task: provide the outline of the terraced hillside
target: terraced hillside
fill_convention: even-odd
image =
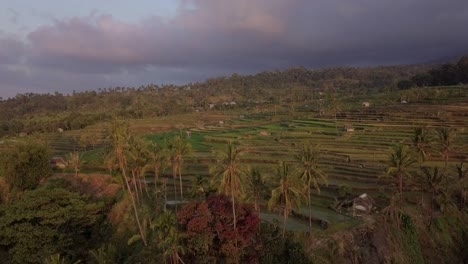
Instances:
[[[453,169],[455,164],[468,157],[468,86],[452,88],[437,88],[446,94],[439,99],[421,99],[414,102],[402,103],[386,99],[400,97],[399,92],[390,93],[384,98],[380,95],[342,100],[351,102],[349,106],[340,112],[335,120],[332,115],[321,116],[315,107],[304,107],[292,114],[283,107],[274,112],[253,113],[250,109],[240,109],[221,112],[213,111],[150,119],[130,120],[131,130],[151,141],[161,143],[175,134],[182,133],[185,137],[186,131],[190,131],[190,137],[186,138],[192,144],[193,152],[191,156],[185,158],[183,170],[184,187],[188,193],[194,185],[197,175],[210,180],[210,167],[216,164],[216,156],[214,152],[223,148],[230,141],[237,141],[243,151],[242,160],[246,167],[258,168],[265,177],[272,178],[276,164],[281,160],[294,163],[294,156],[303,144],[309,142],[320,147],[322,156],[321,160],[322,168],[328,176],[328,185],[321,186],[321,194],[313,192],[312,202],[313,206],[312,213],[315,218],[330,223],[331,227],[355,224],[357,220],[336,212],[333,208],[341,189],[346,189],[355,196],[366,193],[375,199],[387,199],[394,191],[392,179],[385,177],[386,163],[392,147],[399,143],[410,144],[416,127],[425,126],[432,130],[442,127],[450,127],[456,129],[456,137],[449,158],[449,169]],[[99,124],[80,131],[67,131],[61,134],[50,134],[45,137],[57,155],[63,155],[72,150],[77,149],[84,151],[92,170],[101,169],[105,171],[100,154],[106,144],[106,124]],[[290,230],[303,230],[308,228],[307,221],[302,220],[300,216],[308,213],[305,207],[295,210],[297,217],[292,217],[289,226]],[[440,154],[434,137],[434,148],[428,164],[440,167],[444,166],[444,161]],[[174,192],[174,183],[168,168],[161,179],[167,180],[169,196]],[[266,211],[261,217],[267,221],[274,221],[276,215]],[[361,107],[360,103],[364,100],[372,102],[370,107]],[[147,181],[152,182],[152,171],[147,171]],[[345,126],[354,128],[352,132],[345,131]],[[83,135],[91,135],[82,139]],[[276,184],[270,181],[270,185]]]

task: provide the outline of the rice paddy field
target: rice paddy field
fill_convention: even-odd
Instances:
[[[358,224],[361,220],[345,210],[340,213],[333,209],[341,188],[346,188],[354,197],[366,193],[375,199],[379,210],[379,200],[389,198],[394,192],[393,179],[384,176],[392,147],[400,143],[411,144],[415,127],[426,126],[431,130],[434,137],[434,149],[426,165],[444,167],[444,160],[438,152],[435,129],[442,127],[451,127],[456,129],[456,134],[449,160],[449,170],[454,170],[455,165],[462,159],[468,160],[468,88],[446,88],[448,95],[440,99],[421,100],[403,104],[399,102],[385,103],[388,98],[380,95],[342,100],[348,103],[348,107],[340,112],[336,120],[331,115],[322,116],[313,108],[302,107],[294,115],[284,111],[254,113],[250,110],[217,111],[201,112],[175,116],[147,119],[130,120],[131,130],[149,141],[161,143],[179,133],[186,136],[189,130],[191,135],[187,139],[192,147],[192,155],[185,157],[182,175],[187,194],[192,188],[197,176],[211,181],[210,168],[216,164],[215,152],[223,149],[229,141],[236,141],[243,151],[242,162],[246,167],[258,168],[271,187],[278,183],[272,181],[278,161],[294,162],[294,156],[303,144],[309,143],[320,146],[321,154],[321,167],[328,177],[328,184],[322,184],[320,194],[313,190],[312,203],[312,215],[314,219],[314,230],[321,230],[320,221],[328,222],[330,228],[344,228]],[[102,123],[80,130],[43,135],[40,137],[46,141],[57,156],[63,156],[70,151],[79,150],[83,152],[86,163],[85,171],[107,170],[102,166],[103,149],[108,145],[106,128],[107,124]],[[303,207],[294,209],[295,215],[288,220],[287,229],[295,231],[309,231],[309,224],[299,215],[309,215],[305,201]],[[283,220],[278,214],[266,211],[266,201],[260,218],[271,223]],[[173,181],[170,167],[163,174],[161,180],[167,181],[169,198],[174,196]],[[153,182],[153,172],[147,171],[147,182]],[[370,101],[370,107],[361,107],[361,101]],[[344,130],[345,125],[352,126],[355,131],[349,132]],[[415,164],[414,171],[419,168]]]

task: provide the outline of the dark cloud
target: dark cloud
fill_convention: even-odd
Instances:
[[[456,56],[468,52],[468,2],[464,0],[400,0],[386,1],[364,0],[324,0],[320,1],[300,0],[238,0],[234,1],[206,0],[186,0],[181,2],[177,16],[169,20],[153,17],[142,19],[140,23],[126,23],[109,15],[94,14],[87,17],[77,17],[64,20],[56,20],[53,24],[39,27],[29,33],[24,41],[12,36],[0,36],[0,66],[0,76],[11,76],[0,80],[1,94],[6,94],[4,87],[24,87],[46,91],[82,89],[90,89],[112,85],[137,85],[150,82],[159,83],[194,81],[213,76],[235,72],[246,73],[296,66],[317,67],[347,65],[367,65],[424,62],[436,58]]]

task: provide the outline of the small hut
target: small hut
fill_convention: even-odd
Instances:
[[[355,215],[370,214],[376,209],[375,205],[375,201],[368,195],[365,193],[358,197],[353,200],[353,204],[352,208],[354,216]]]
[[[354,132],[355,130],[351,124],[345,124],[344,126],[344,130],[347,132]]]
[[[67,164],[65,160],[61,157],[53,157],[50,161],[50,165],[52,169],[65,169]]]
[[[364,108],[370,107],[370,102],[363,102],[362,105],[362,107],[366,107]]]

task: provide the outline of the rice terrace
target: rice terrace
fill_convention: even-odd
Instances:
[[[16,1],[4,1],[0,14],[0,264],[361,264],[447,264],[468,263],[468,48],[468,1],[355,1],[190,0],[92,1]]]
[[[229,160],[228,169],[238,170],[239,184],[235,200],[254,204],[261,222],[277,228],[279,233],[306,234],[316,242],[304,246],[305,254],[312,254],[311,259],[325,259],[331,255],[316,253],[337,234],[349,234],[352,238],[357,230],[378,224],[379,218],[392,215],[389,211],[392,205],[402,204],[408,214],[419,215],[421,222],[435,221],[435,202],[443,210],[438,196],[442,195],[442,184],[433,192],[427,192],[421,172],[430,173],[431,168],[443,171],[444,177],[457,174],[457,170],[466,173],[464,166],[468,156],[468,90],[465,85],[429,87],[361,94],[350,96],[339,91],[315,90],[310,98],[291,102],[239,100],[235,105],[219,103],[215,106],[193,106],[190,111],[150,117],[110,118],[103,114],[102,119],[76,129],[65,122],[66,116],[38,115],[38,119],[51,119],[42,132],[24,132],[25,135],[5,136],[0,145],[5,152],[17,145],[33,141],[45,143],[54,159],[53,176],[44,184],[62,186],[97,197],[115,197],[125,186],[121,177],[125,169],[129,181],[127,187],[137,204],[143,207],[150,201],[156,202],[166,210],[177,212],[191,201],[202,201],[211,194],[223,191],[227,183],[216,181],[217,169],[223,169],[223,163]],[[314,178],[310,184],[310,192],[303,191],[308,182],[299,182],[300,199],[286,211],[282,205],[272,205],[275,187],[280,181],[302,180],[303,166],[310,166]],[[389,170],[393,158],[400,150],[409,152],[414,148],[412,162],[408,164],[400,186]],[[128,208],[128,199],[118,198],[109,213],[112,220],[123,205]],[[416,146],[426,143],[423,157]],[[226,195],[230,202],[231,190],[227,187]],[[119,132],[126,136],[122,139],[115,138]],[[182,93],[193,91],[178,87]],[[124,144],[119,158],[119,144]],[[135,94],[152,92],[136,90]],[[423,216],[418,210],[423,210],[427,216]],[[23,128],[34,125],[26,123]]]

